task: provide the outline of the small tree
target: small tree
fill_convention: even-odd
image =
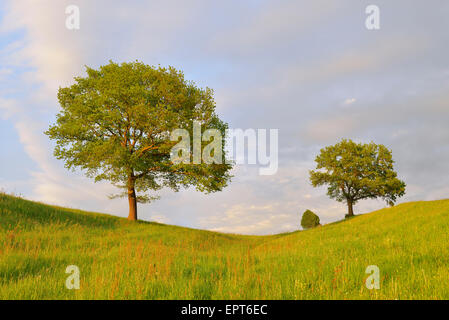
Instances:
[[[308,229],[313,228],[319,225],[320,225],[320,220],[318,216],[316,214],[309,210],[307,210],[303,213],[301,221],[301,225],[304,229]]]
[[[347,201],[348,211],[347,217],[354,216],[353,205],[362,199],[375,198],[382,198],[390,205],[394,203],[397,199],[405,194],[405,183],[397,178],[397,174],[392,167],[394,163],[391,151],[384,146],[373,143],[367,144],[356,143],[351,140],[343,140],[333,146],[329,146],[321,150],[320,154],[316,157],[317,171],[310,170],[310,181],[314,187],[328,185],[328,189],[327,194],[332,198],[340,202]]]
[[[117,64],[111,62],[97,70],[86,67],[87,77],[75,77],[76,83],[69,87],[59,89],[58,98],[62,110],[57,116],[56,124],[51,126],[46,133],[50,138],[56,140],[55,155],[58,159],[63,159],[67,168],[82,168],[89,177],[94,177],[95,181],[108,180],[117,186],[123,188],[124,192],[118,195],[128,197],[129,203],[129,220],[137,220],[137,202],[148,202],[157,197],[146,194],[137,195],[136,191],[144,192],[168,187],[176,191],[181,187],[195,186],[199,191],[212,192],[223,190],[230,178],[229,171],[231,167],[225,160],[224,144],[227,125],[216,116],[212,89],[199,89],[195,84],[184,79],[183,73],[173,68],[152,67],[139,62]],[[189,152],[182,162],[175,163],[171,161],[171,149],[177,142],[171,140],[171,133],[177,129],[185,129],[191,137],[195,121],[201,124],[201,130],[212,129],[221,134],[220,149],[221,161],[209,163],[190,161],[194,156]]]

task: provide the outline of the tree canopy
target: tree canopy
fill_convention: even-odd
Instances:
[[[199,88],[193,82],[185,80],[183,73],[172,67],[153,67],[137,62],[119,64],[112,62],[96,70],[86,66],[87,77],[75,77],[75,84],[58,90],[58,99],[62,109],[57,115],[56,122],[45,133],[57,143],[53,154],[58,158],[65,161],[65,166],[72,169],[79,168],[96,181],[109,180],[116,186],[124,189],[124,193],[115,196],[128,196],[130,210],[128,219],[137,220],[137,202],[147,202],[157,198],[154,194],[148,194],[147,191],[155,191],[167,187],[177,191],[182,187],[194,186],[201,192],[213,192],[222,190],[229,182],[231,165],[226,163],[224,147],[225,143],[227,124],[221,121],[216,114],[213,90]],[[220,149],[221,161],[210,163],[195,163],[191,161],[173,162],[171,158],[171,150],[177,142],[172,140],[171,133],[177,129],[184,129],[193,137],[194,122],[200,124],[202,133],[208,129],[213,129],[220,133]],[[194,158],[191,151],[186,160]]]
[[[306,210],[303,214],[301,220],[301,225],[304,229],[308,229],[316,227],[320,225],[320,220],[318,216],[310,210]]]
[[[368,144],[356,143],[351,140],[344,140],[332,146],[325,147],[315,159],[317,165],[315,170],[310,170],[310,181],[314,187],[328,185],[327,194],[332,198],[340,202],[346,201],[348,206],[348,216],[353,216],[353,205],[362,199],[375,198],[380,198],[384,200],[389,204],[393,204],[397,199],[405,194],[405,183],[397,178],[397,173],[394,171],[392,153],[387,147],[372,142]]]

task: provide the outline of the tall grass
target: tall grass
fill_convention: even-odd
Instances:
[[[354,218],[348,221],[328,225],[307,231],[271,236],[245,236],[224,234],[145,222],[133,223],[121,218],[45,205],[6,195],[0,195],[0,299],[449,299],[449,200],[407,203]],[[368,265],[377,265],[380,270],[380,290],[368,290],[365,286],[365,270]],[[65,272],[67,265],[76,265],[80,268],[81,286],[80,290],[68,290],[64,285],[68,276]]]

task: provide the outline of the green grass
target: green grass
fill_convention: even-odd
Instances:
[[[359,216],[344,222],[326,225],[312,230],[272,236],[245,236],[225,234],[145,222],[132,223],[122,218],[50,206],[0,194],[0,299],[449,299],[449,200],[407,203]],[[67,275],[64,271],[68,265],[78,265],[81,276],[81,289],[69,291],[65,286]],[[365,286],[365,270],[368,265],[377,265],[380,269],[380,290],[368,290]]]

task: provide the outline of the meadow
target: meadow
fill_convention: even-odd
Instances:
[[[45,205],[0,193],[0,299],[449,299],[449,200],[406,203],[310,230],[267,236],[247,236],[219,233],[147,222],[132,222],[117,217]],[[365,285],[365,268],[370,265],[377,265],[380,270],[380,289],[368,290]],[[68,265],[77,265],[80,270],[80,290],[68,290],[65,285],[68,276],[65,272]]]

